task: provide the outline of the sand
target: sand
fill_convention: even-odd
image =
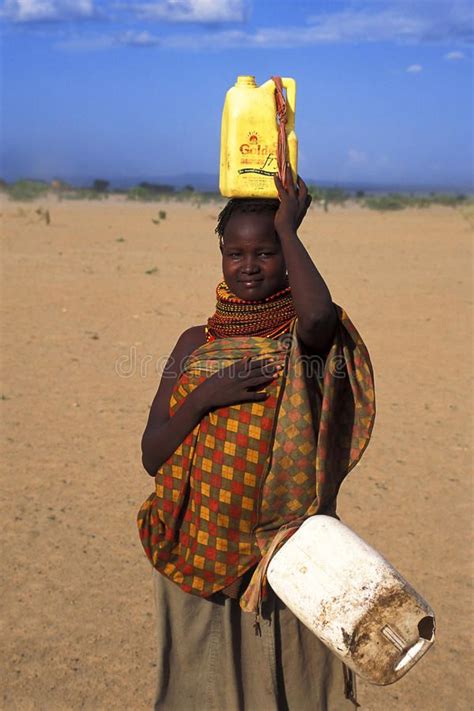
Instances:
[[[98,203],[42,201],[34,204],[2,203],[2,435],[2,584],[2,710],[143,710],[151,708],[155,672],[151,570],[138,541],[135,514],[154,483],[140,463],[140,439],[165,357],[184,328],[205,321],[212,310],[220,268],[215,230],[216,205],[132,204],[117,200]],[[460,211],[445,207],[381,214],[353,207],[310,211],[300,234],[330,286],[334,300],[345,307],[367,343],[375,368],[379,411],[372,442],[363,460],[343,486],[338,510],[343,519],[390,559],[435,608],[438,623],[437,644],[401,682],[382,689],[359,683],[360,700],[366,710],[450,711],[471,709],[471,676],[467,672],[471,647],[471,454],[470,450],[471,366],[471,224]],[[50,225],[34,210],[49,207]],[[167,210],[167,218],[156,225],[159,209]]]

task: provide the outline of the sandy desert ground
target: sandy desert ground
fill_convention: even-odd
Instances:
[[[155,673],[151,570],[138,541],[134,516],[154,483],[140,467],[140,439],[163,362],[182,329],[203,322],[214,308],[214,289],[221,272],[214,228],[218,207],[146,204],[43,201],[35,204],[2,203],[2,446],[2,545],[1,708],[7,711],[120,710],[140,711],[151,708]],[[343,519],[388,557],[436,609],[438,623],[437,644],[400,683],[382,689],[359,683],[360,702],[366,711],[466,711],[472,707],[471,655],[472,641],[472,522],[470,428],[472,373],[471,348],[471,222],[458,210],[441,207],[384,214],[347,206],[325,212],[313,208],[300,233],[330,286],[335,301],[344,305],[368,345],[375,369],[379,411],[372,442],[363,460],[344,484],[338,509]],[[51,222],[48,226],[35,209],[50,207]],[[159,208],[167,211],[167,218],[156,225]]]

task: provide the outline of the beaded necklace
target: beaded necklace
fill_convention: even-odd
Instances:
[[[206,330],[206,338],[208,342],[220,338],[239,336],[247,336],[276,337],[288,331],[290,323],[296,316],[291,291],[289,286],[262,300],[249,301],[239,298],[230,291],[226,283],[222,281],[217,285],[216,292],[217,300],[215,314],[208,319]]]

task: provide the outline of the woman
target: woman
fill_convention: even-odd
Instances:
[[[143,466],[156,480],[156,489],[139,511],[140,536],[154,568],[159,640],[158,685],[155,708],[170,711],[334,710],[351,707],[355,697],[351,675],[266,587],[265,569],[271,555],[309,514],[335,512],[337,490],[345,474],[359,459],[368,443],[374,416],[372,369],[365,346],[344,312],[332,303],[330,292],[296,233],[311,201],[303,181],[285,188],[276,176],[279,200],[231,200],[219,217],[218,225],[224,281],[218,286],[216,312],[205,325],[194,326],[181,334],[165,369],[142,440]]]

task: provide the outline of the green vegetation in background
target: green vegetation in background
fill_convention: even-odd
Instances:
[[[127,199],[147,202],[154,201],[159,201],[169,197],[175,194],[175,190],[173,186],[143,182],[125,192]]]
[[[457,207],[463,204],[467,201],[467,197],[462,194],[454,195],[430,193],[429,196],[422,196],[408,195],[397,193],[390,193],[386,195],[366,197],[363,202],[363,206],[376,210],[382,211],[391,210],[400,210],[408,207],[415,208],[426,208],[434,204],[436,204],[453,207]]]
[[[308,191],[313,199],[313,203],[317,202],[322,203],[343,204],[352,197],[347,191],[339,187],[323,188],[315,185],[308,185]]]
[[[2,181],[1,190],[5,192],[12,200],[19,201],[31,201],[45,196],[51,189],[50,183],[43,181],[23,179],[11,184],[8,184]]]
[[[66,191],[62,193],[58,194],[59,200],[103,200],[109,197],[108,193],[97,192],[93,190],[86,188],[80,188],[70,191]]]
[[[0,179],[0,190],[8,195],[11,200],[22,202],[31,201],[37,199],[42,198],[48,195],[56,195],[61,200],[99,200],[108,198],[109,194],[107,191],[108,181],[95,180],[91,188],[74,188],[66,183],[58,180],[53,180],[50,184],[44,181],[24,179],[9,184]]]
[[[225,200],[218,192],[206,191],[198,191],[190,184],[179,190],[170,185],[146,182],[142,182],[128,190],[116,189],[111,190],[109,181],[102,179],[95,179],[90,187],[76,188],[60,180],[54,180],[50,183],[37,180],[20,180],[10,184],[0,179],[0,190],[16,201],[29,201],[44,197],[49,194],[57,196],[59,200],[105,200],[111,195],[120,195],[131,201],[148,202],[164,202],[173,201],[190,203],[197,208],[210,203],[221,203]],[[474,196],[437,193],[432,192],[425,195],[394,193],[371,195],[362,189],[352,193],[338,186],[325,188],[309,184],[308,190],[313,199],[313,207],[322,206],[326,212],[330,205],[343,205],[350,200],[354,201],[362,207],[380,211],[391,211],[409,208],[425,208],[431,205],[440,205],[457,208],[474,205]],[[160,214],[158,219],[166,219]]]
[[[92,191],[98,193],[107,193],[110,184],[109,181],[102,179],[94,179],[92,187]]]

